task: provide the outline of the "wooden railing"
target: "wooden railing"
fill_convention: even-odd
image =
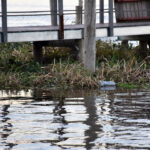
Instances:
[[[51,25],[54,26],[58,26],[59,24],[59,39],[63,39],[64,37],[64,15],[71,15],[76,14],[77,17],[81,19],[81,21],[77,23],[77,20],[76,22],[77,24],[81,23],[82,25],[83,21],[82,22],[83,18],[82,17],[84,13],[84,9],[83,11],[81,6],[80,9],[77,9],[76,12],[67,13],[67,11],[63,9],[63,0],[50,0],[50,10],[48,11],[29,11],[11,12],[7,12],[7,0],[1,0],[1,7],[2,29],[2,38],[1,36],[2,42],[7,42],[8,24],[8,16],[38,16],[51,15]],[[97,8],[97,13],[101,14],[99,16],[99,23],[104,24],[104,19],[105,13],[108,13],[109,15],[109,36],[113,36],[114,22],[114,16],[113,18],[114,11],[113,0],[109,0],[109,7],[108,9],[104,9],[104,0],[98,0],[100,1],[100,5],[98,10]],[[59,15],[59,22],[58,24],[57,19]]]

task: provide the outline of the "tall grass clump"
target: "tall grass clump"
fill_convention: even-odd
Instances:
[[[24,43],[20,44],[16,43],[12,44],[4,44],[0,45],[0,88],[47,88],[55,88],[53,89],[60,88],[99,88],[99,80],[108,81],[114,81],[118,83],[123,86],[134,85],[138,86],[150,84],[150,55],[143,58],[138,54],[139,46],[135,47],[129,46],[128,48],[124,48],[119,44],[110,44],[101,41],[97,41],[96,47],[97,51],[96,72],[92,73],[84,68],[83,64],[76,61],[75,53],[69,48],[43,48],[44,59],[43,64],[38,64],[40,63],[34,61],[32,51],[32,43]]]
[[[40,67],[38,63],[36,62],[34,62],[32,51],[32,44],[30,43],[11,43],[7,44],[1,44],[0,47],[0,71],[9,72],[32,72],[39,71]]]
[[[61,59],[59,63],[55,63],[55,60],[54,63],[48,66],[43,70],[45,73],[41,75],[34,81],[34,85],[37,86],[45,85],[45,87],[51,87],[72,88],[93,88],[98,86],[98,85],[93,75],[90,71],[84,69],[82,64],[76,63],[63,63],[62,64]]]
[[[107,43],[101,42],[103,41],[98,41],[97,44],[97,74],[98,80],[112,80],[118,83],[120,83],[120,85],[127,84],[132,84],[140,86],[142,85],[149,84],[150,82],[150,57],[148,55],[144,58],[139,55],[139,46],[135,47],[130,46],[128,49],[124,49],[120,46],[122,45],[111,45]]]

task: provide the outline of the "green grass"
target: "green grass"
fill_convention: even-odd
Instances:
[[[140,88],[140,86],[135,84],[129,83],[130,84],[126,83],[120,83],[119,82],[118,87],[123,88],[133,89]]]

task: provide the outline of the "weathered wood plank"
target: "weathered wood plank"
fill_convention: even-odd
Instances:
[[[118,27],[114,28],[114,36],[126,36],[141,35],[150,35],[150,26],[135,26],[137,27],[131,26],[127,26],[129,27]]]
[[[56,31],[44,31],[42,32],[18,32],[8,33],[8,42],[24,42],[37,41],[41,41],[54,40],[58,40],[58,32]]]
[[[82,29],[78,30],[68,30],[64,31],[64,39],[82,39],[83,38],[82,33]]]
[[[34,32],[49,31],[57,31],[59,30],[59,26],[26,26],[22,27],[8,27],[8,32],[10,33],[17,32],[15,33],[20,32]],[[150,24],[150,22],[132,22],[128,23],[114,23],[114,27],[130,27],[134,26],[132,27],[141,26],[149,26]],[[66,25],[64,26],[64,30],[77,30],[84,29],[84,25],[82,24],[78,24],[80,25]],[[109,27],[108,23],[104,23],[106,24],[96,24],[96,28],[107,28]],[[0,26],[0,32],[2,32],[2,28]]]

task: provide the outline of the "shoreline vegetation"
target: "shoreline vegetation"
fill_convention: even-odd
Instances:
[[[117,83],[119,87],[128,88],[133,88],[148,87],[150,84],[150,57],[148,51],[144,54],[140,46],[134,47],[131,45],[127,47],[124,47],[119,44],[114,44],[112,45],[98,40],[96,45],[97,53],[96,72],[92,73],[89,71],[84,69],[82,64],[77,61],[72,54],[72,50],[68,48],[43,48],[43,63],[42,65],[34,61],[32,53],[32,43],[22,43],[0,44],[0,89],[32,89],[36,88],[43,89],[54,89],[61,88],[66,89],[70,88],[75,89],[95,89],[100,87],[99,81],[113,81]]]

